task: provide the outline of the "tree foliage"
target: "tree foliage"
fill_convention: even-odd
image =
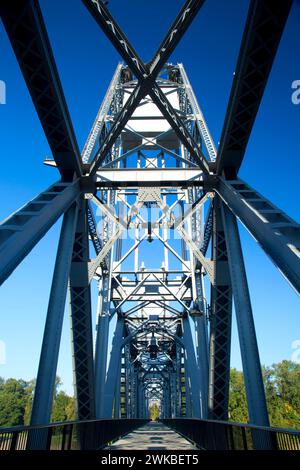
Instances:
[[[262,370],[265,387],[266,397],[270,421],[271,426],[300,429],[300,365],[284,359],[283,361],[270,367],[263,367]],[[248,422],[247,404],[243,373],[232,368],[230,379],[229,416],[230,421],[244,422]]]
[[[75,401],[74,397],[68,396],[64,391],[60,391],[56,396],[54,400],[52,412],[52,422],[72,421],[75,420]]]
[[[285,360],[269,367],[263,367],[262,370],[271,425],[275,427],[293,428],[300,429],[300,364]],[[29,425],[35,384],[35,380],[27,381],[10,378],[5,380],[0,377],[0,426]],[[248,422],[247,403],[243,373],[235,369],[231,369],[229,403],[229,420],[237,422]],[[54,397],[51,421],[56,422],[70,421],[75,420],[75,399],[60,389],[62,385],[61,380],[57,377],[55,385]],[[156,421],[159,417],[159,406],[154,402],[150,407],[150,418]]]
[[[284,359],[283,361],[270,367],[263,367],[263,374],[265,385],[268,408],[271,425],[277,427],[282,427],[300,429],[300,365]]]
[[[27,399],[27,383],[22,380],[18,380],[11,378],[2,382],[0,386],[0,422],[2,426],[23,425],[24,421],[25,410]]]
[[[243,423],[248,421],[248,416],[247,403],[245,389],[243,373],[233,368],[231,370],[230,377],[229,400],[228,411],[228,415],[230,420],[236,422],[243,422]]]
[[[151,403],[149,407],[149,411],[150,419],[153,421],[157,421],[159,418],[160,414],[159,407],[157,403]]]
[[[6,380],[0,378],[0,426],[6,427],[29,424],[35,385],[36,380],[27,381],[10,378]],[[64,392],[58,390],[62,384],[58,376],[56,379],[51,422],[71,421],[75,419],[75,398],[69,396]]]

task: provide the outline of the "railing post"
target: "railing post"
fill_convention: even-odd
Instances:
[[[53,432],[53,427],[48,427],[47,429],[46,427],[47,433],[46,450],[50,450],[51,448],[51,444]]]
[[[18,431],[14,431],[12,434],[12,436],[9,450],[12,451],[16,450],[16,447],[18,439],[19,432]]]

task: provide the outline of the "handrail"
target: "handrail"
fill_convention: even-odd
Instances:
[[[208,450],[296,450],[300,450],[300,431],[282,428],[269,427],[265,427],[243,423],[238,423],[226,421],[205,420],[194,418],[175,418],[161,420],[167,425],[197,444],[200,448]]]
[[[10,451],[19,450],[69,450],[73,449],[88,450],[96,450],[105,447],[110,443],[128,433],[148,422],[148,419],[101,419],[97,420],[75,421],[54,423],[46,425],[22,426],[18,426],[6,428],[0,428],[0,450]]]
[[[296,434],[300,436],[300,430],[293,429],[287,428],[272,427],[272,426],[268,427],[264,426],[253,425],[249,423],[244,423],[232,421],[228,421],[214,420],[208,419],[192,418],[188,417],[186,418],[172,418],[172,421],[180,420],[184,420],[186,421],[191,420],[204,422],[216,424],[230,425],[242,427],[252,429],[256,429],[266,431],[282,432],[287,433]]]

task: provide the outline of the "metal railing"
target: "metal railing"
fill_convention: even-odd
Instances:
[[[46,426],[21,426],[9,428],[0,428],[0,450],[10,451],[17,450],[95,450],[103,448],[111,442],[130,432],[148,422],[148,420],[142,419],[114,419],[107,420],[81,421],[51,424]]]
[[[166,425],[175,430],[195,443],[201,448],[207,450],[292,450],[290,451],[300,450],[300,431],[278,428],[254,426],[246,424],[229,422],[188,418],[182,419],[180,418],[176,419],[166,419],[162,420]]]

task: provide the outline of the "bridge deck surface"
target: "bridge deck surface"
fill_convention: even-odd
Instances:
[[[194,450],[197,448],[193,444],[173,430],[161,423],[151,422],[126,435],[122,438],[116,441],[111,445],[105,448],[108,450]]]

